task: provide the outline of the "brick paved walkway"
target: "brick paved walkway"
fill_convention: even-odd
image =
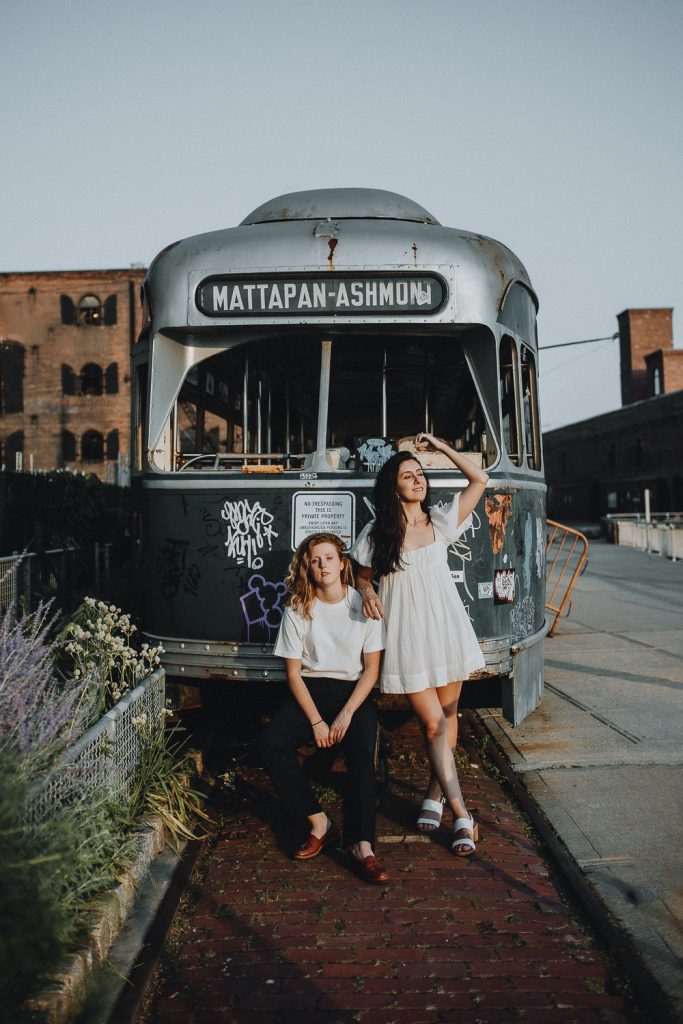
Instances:
[[[535,837],[499,783],[479,762],[480,755],[466,733],[466,713],[459,758],[464,795],[481,828],[477,855],[464,861],[449,853],[446,827],[433,839],[425,839],[412,831],[416,808],[427,774],[420,733],[404,713],[384,712],[383,721],[393,748],[389,760],[390,779],[381,797],[378,853],[392,874],[386,886],[367,886],[348,871],[340,850],[301,865],[286,855],[293,838],[282,832],[277,807],[264,772],[258,769],[246,745],[238,753],[236,789],[213,844],[205,850],[168,942],[143,1019],[150,1024],[351,1024],[355,1022],[390,1024],[509,1024],[518,1020],[530,1024],[632,1024],[645,1021],[616,991],[607,959],[552,880]],[[328,783],[322,794],[332,815],[339,821],[338,799]],[[335,790],[344,776],[332,776]]]

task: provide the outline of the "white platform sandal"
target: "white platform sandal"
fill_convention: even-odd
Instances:
[[[438,801],[426,798],[422,802],[419,815],[416,824],[417,830],[421,832],[429,832],[436,831],[440,827],[445,801],[445,796]]]
[[[466,829],[472,832],[472,837],[455,838],[451,845],[451,850],[460,857],[470,856],[476,849],[476,843],[478,840],[478,827],[471,814],[468,818],[462,817],[455,819],[453,828],[456,833],[462,829]]]

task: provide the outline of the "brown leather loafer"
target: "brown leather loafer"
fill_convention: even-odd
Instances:
[[[303,860],[310,859],[317,856],[330,841],[334,838],[335,832],[335,826],[330,819],[327,831],[323,837],[317,837],[311,833],[303,843],[298,848],[293,855],[295,859]]]
[[[349,859],[353,868],[364,881],[374,884],[382,884],[389,879],[388,871],[380,864],[374,856],[370,855],[361,860],[349,853]]]

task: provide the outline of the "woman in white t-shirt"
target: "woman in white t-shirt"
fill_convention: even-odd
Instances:
[[[372,692],[378,677],[383,643],[383,624],[364,615],[360,596],[354,588],[350,561],[344,554],[343,542],[333,534],[314,534],[303,541],[296,550],[287,579],[289,597],[273,652],[284,658],[291,695],[258,740],[258,749],[287,814],[293,820],[309,819],[310,834],[294,853],[295,860],[305,860],[317,856],[336,836],[335,826],[320,806],[298,760],[297,749],[314,738],[317,747],[326,748],[339,744],[346,757],[347,775],[343,806],[343,838],[352,866],[366,882],[384,883],[389,875],[375,858],[376,783],[374,762],[377,728],[377,714]]]
[[[477,637],[451,577],[448,562],[448,548],[471,524],[471,514],[485,490],[489,477],[470,460],[430,433],[421,433],[414,439],[417,453],[430,448],[443,453],[466,478],[467,484],[445,508],[430,505],[429,485],[419,460],[408,451],[401,451],[386,462],[378,473],[373,496],[376,518],[362,530],[349,554],[359,563],[358,580],[365,613],[373,619],[386,618],[386,650],[381,679],[381,692],[405,694],[422,728],[433,773],[416,823],[422,832],[439,828],[444,802],[454,813],[453,852],[463,857],[474,853],[478,830],[463,801],[453,754],[457,733],[457,709],[462,681],[485,664]],[[373,577],[380,577],[379,593],[374,592]]]

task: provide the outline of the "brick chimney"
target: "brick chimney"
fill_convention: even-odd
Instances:
[[[620,341],[621,383],[622,404],[627,405],[651,396],[653,392],[649,382],[646,356],[657,350],[668,350],[673,348],[672,325],[673,308],[656,308],[652,309],[628,309],[617,315]]]

